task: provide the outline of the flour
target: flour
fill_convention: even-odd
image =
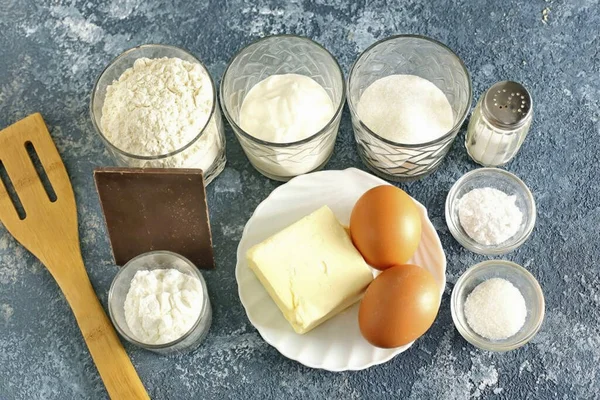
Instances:
[[[488,187],[471,190],[460,199],[458,205],[458,213],[460,224],[468,235],[477,242],[484,245],[498,245],[508,240],[518,232],[521,226],[524,216],[516,204],[516,196],[510,196],[499,190]]]
[[[420,77],[412,75],[391,75],[375,81],[363,92],[357,107],[358,116],[371,130],[380,136],[396,143],[407,144],[418,144],[435,140],[449,132],[455,123],[452,108],[445,94],[435,85],[429,81]]]
[[[464,305],[464,312],[468,324],[477,334],[491,340],[499,340],[506,339],[516,334],[525,323],[527,312],[526,302],[521,293],[511,282],[500,278],[492,278],[478,285],[468,296]]]
[[[124,303],[124,310],[126,322],[135,339],[146,344],[165,344],[178,339],[188,332],[194,325],[198,319],[203,307],[203,289],[200,281],[196,278],[182,273],[175,269],[158,269],[150,271],[138,271],[133,278]]]
[[[210,78],[201,64],[188,62],[177,58],[165,58],[156,59],[142,58],[136,60],[132,68],[125,70],[119,78],[108,86],[102,111],[101,126],[104,135],[109,142],[119,149],[135,156],[163,156],[180,149],[192,142],[206,126],[201,138],[185,150],[173,156],[150,161],[133,158],[121,157],[126,165],[137,167],[193,167],[200,168],[206,172],[217,158],[222,147],[219,131],[215,117],[211,118],[214,94]]]

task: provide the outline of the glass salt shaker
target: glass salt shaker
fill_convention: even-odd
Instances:
[[[477,104],[469,123],[465,140],[465,146],[470,157],[476,162],[484,166],[493,167],[506,164],[514,157],[520,148],[529,130],[532,120],[533,108],[532,99],[527,89],[517,82],[509,81],[503,81],[495,84],[487,90]]]

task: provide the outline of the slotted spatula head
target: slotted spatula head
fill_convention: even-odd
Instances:
[[[76,208],[72,187],[63,163],[40,114],[34,114],[0,131],[0,162],[5,169],[10,182],[0,182],[0,219],[10,233],[25,247],[37,257],[49,268],[51,273],[55,275],[53,270],[62,264],[55,259],[64,251],[79,251]],[[50,197],[44,186],[27,149],[34,148],[56,196],[55,201],[51,201]],[[21,202],[24,212],[24,218],[20,217],[17,211],[17,202]],[[14,191],[12,199],[5,184],[12,184]]]
[[[14,237],[46,266],[62,290],[72,309],[87,345],[110,397],[114,399],[149,399],[147,393],[96,296],[88,277],[80,254],[75,200],[71,184],[63,163],[40,114],[34,114],[1,131],[0,138],[0,220]],[[49,181],[48,192],[41,181],[45,173]],[[40,176],[33,161],[37,157],[41,165]],[[21,216],[18,211],[18,204],[22,205]]]

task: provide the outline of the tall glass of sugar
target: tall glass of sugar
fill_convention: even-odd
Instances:
[[[354,63],[348,77],[347,94],[354,132],[359,154],[366,166],[379,176],[390,181],[406,181],[419,179],[435,171],[442,163],[469,111],[472,98],[471,78],[463,62],[453,51],[443,44],[427,37],[412,35],[399,35],[384,39],[368,47]]]
[[[295,176],[322,169],[328,161],[333,151],[345,98],[345,83],[342,71],[336,59],[321,45],[307,38],[291,35],[276,35],[261,39],[242,49],[231,61],[225,71],[220,88],[220,99],[223,111],[250,162],[260,173],[274,180],[286,181]]]
[[[113,60],[98,77],[91,96],[90,111],[93,125],[118,166],[148,168],[193,168],[202,169],[206,186],[221,172],[226,164],[224,127],[217,99],[217,91],[213,80],[205,66],[192,54],[175,46],[148,44],[129,49]]]

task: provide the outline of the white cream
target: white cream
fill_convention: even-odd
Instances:
[[[243,130],[255,137],[265,141],[279,143],[291,143],[310,137],[322,129],[331,119],[334,113],[333,103],[324,88],[311,78],[307,76],[296,74],[285,74],[281,75],[273,75],[256,84],[245,96],[240,112],[240,125]]]
[[[245,97],[240,112],[239,120],[240,126],[244,131],[257,138],[270,143],[293,143],[310,137],[322,130],[331,120],[335,113],[333,102],[324,88],[312,78],[297,74],[271,75],[252,87]],[[324,145],[316,145],[312,142],[286,148],[274,147],[271,155],[258,154],[247,152],[249,159],[256,167],[270,175],[277,176],[293,176],[309,172],[324,164],[331,153],[335,135]],[[330,131],[323,135],[331,135]]]

